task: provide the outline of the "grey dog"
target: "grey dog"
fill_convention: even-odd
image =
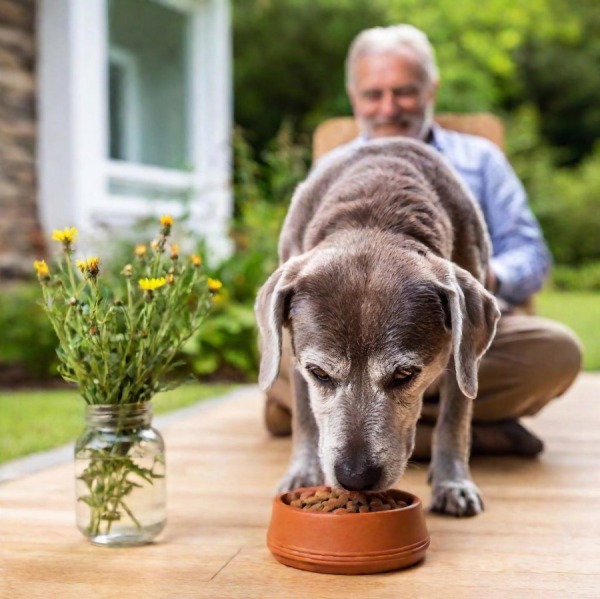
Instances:
[[[288,328],[293,352],[293,448],[289,469],[279,485],[280,491],[323,483],[352,490],[381,490],[391,487],[403,474],[414,447],[416,425],[421,413],[423,393],[433,382],[440,381],[440,410],[435,430],[429,476],[432,492],[431,510],[458,516],[474,515],[484,510],[480,494],[469,473],[469,454],[472,401],[477,395],[479,361],[492,341],[500,313],[495,298],[484,288],[490,253],[486,226],[474,199],[436,151],[419,142],[402,139],[372,141],[340,155],[314,171],[296,190],[279,239],[280,266],[260,289],[255,307],[261,340],[260,387],[267,391],[278,376],[282,351],[282,328]]]

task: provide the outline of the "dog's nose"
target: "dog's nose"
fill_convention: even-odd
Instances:
[[[337,481],[347,490],[354,491],[370,490],[374,488],[380,480],[383,468],[369,464],[358,464],[344,461],[336,464],[334,470]]]

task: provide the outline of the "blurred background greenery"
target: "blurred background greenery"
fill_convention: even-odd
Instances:
[[[210,275],[222,279],[225,289],[201,332],[185,346],[184,357],[190,371],[203,381],[255,381],[258,360],[253,305],[257,289],[277,265],[276,247],[279,229],[295,185],[305,176],[310,165],[310,139],[316,125],[330,117],[351,114],[343,83],[345,54],[352,39],[362,28],[408,21],[426,31],[436,49],[441,75],[438,111],[492,111],[504,120],[507,136],[507,154],[529,192],[533,209],[540,221],[556,263],[547,289],[536,300],[538,312],[568,323],[581,337],[586,349],[585,368],[600,370],[600,341],[596,337],[600,313],[600,146],[596,143],[600,135],[600,3],[583,0],[537,0],[521,3],[511,0],[233,0],[235,130],[234,139],[234,177],[235,213],[230,229],[236,250],[224,263],[210,266]],[[5,286],[0,295],[0,382],[45,382],[56,375],[55,339],[47,321],[36,305],[39,294],[37,284],[22,283]],[[115,258],[130,252],[134,240],[124,241]]]

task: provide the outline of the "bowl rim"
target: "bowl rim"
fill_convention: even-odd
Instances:
[[[386,493],[391,491],[410,499],[411,503],[403,507],[383,511],[358,513],[338,514],[334,514],[327,512],[310,511],[290,505],[283,500],[283,497],[291,493],[313,490],[331,490],[333,487],[326,485],[320,485],[309,487],[301,487],[277,494],[274,500],[277,504],[297,514],[302,514],[307,517],[323,517],[335,515],[336,519],[352,517],[352,518],[370,516],[390,517],[392,515],[397,514],[416,509],[421,505],[421,501],[419,497],[407,491],[392,488],[385,491]]]

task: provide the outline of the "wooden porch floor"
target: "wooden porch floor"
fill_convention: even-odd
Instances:
[[[424,562],[412,569],[380,575],[349,577],[313,574],[284,567],[271,557],[265,542],[273,489],[288,460],[289,439],[270,440],[262,425],[262,399],[255,389],[165,426],[162,430],[167,443],[169,510],[168,525],[155,544],[139,548],[107,549],[89,545],[74,527],[73,472],[71,462],[0,485],[0,595],[1,599],[49,597],[60,599],[124,598],[200,598],[321,599],[346,597],[369,598],[491,598],[510,597],[545,598],[600,597],[600,374],[582,375],[572,390],[529,424],[546,440],[547,450],[538,461],[502,458],[473,460],[473,476],[485,495],[486,512],[476,518],[459,520],[427,514],[432,544]],[[412,469],[400,486],[429,501],[425,466]]]

